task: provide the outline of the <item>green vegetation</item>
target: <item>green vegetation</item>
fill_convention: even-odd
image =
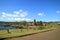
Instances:
[[[47,22],[37,21],[37,23],[35,19],[33,22],[28,22],[24,21],[20,22],[0,22],[2,24],[10,24],[8,25],[15,27],[13,28],[17,28],[19,29],[15,29],[9,30],[10,29],[4,30],[0,30],[0,38],[5,38],[18,36],[29,34],[39,32],[43,30],[48,30],[49,28],[49,30],[53,29],[60,28],[60,24],[57,23],[59,22]]]
[[[4,38],[11,37],[19,36],[28,34],[38,32],[32,29],[30,29],[29,28],[28,33],[26,29],[24,29],[23,28],[22,33],[20,29],[14,29],[9,31],[12,33],[7,33],[7,31],[5,30],[0,30],[0,38]]]
[[[42,31],[48,30],[48,29],[51,30],[51,29],[56,29],[56,27],[48,27],[46,26],[46,28],[41,28],[41,27],[39,29],[37,28],[37,30],[35,30],[36,28],[35,29],[28,29],[28,32],[27,29],[22,29],[22,32],[21,32],[21,29],[12,29],[12,30],[9,30],[11,33],[7,33],[7,31],[6,30],[0,30],[0,38],[17,37],[17,36],[26,35],[26,34],[36,33]],[[39,27],[39,26],[38,26]],[[42,30],[43,29],[43,30]]]

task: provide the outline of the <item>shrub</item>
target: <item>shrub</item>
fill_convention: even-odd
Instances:
[[[38,29],[41,30],[45,28],[46,27],[40,26],[39,25]]]
[[[36,30],[36,28],[32,28],[35,30]]]

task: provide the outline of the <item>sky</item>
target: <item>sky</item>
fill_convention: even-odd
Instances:
[[[0,0],[0,21],[33,21],[35,19],[38,21],[60,21],[60,0]]]

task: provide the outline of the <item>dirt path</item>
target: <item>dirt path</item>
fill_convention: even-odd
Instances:
[[[33,35],[21,37],[9,39],[10,40],[60,40],[60,29],[58,29],[56,30],[47,32],[35,34]]]

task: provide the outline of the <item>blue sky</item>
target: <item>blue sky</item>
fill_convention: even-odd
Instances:
[[[60,0],[0,0],[0,21],[21,21],[26,20],[27,21],[31,21],[35,19],[38,21],[60,21]]]

